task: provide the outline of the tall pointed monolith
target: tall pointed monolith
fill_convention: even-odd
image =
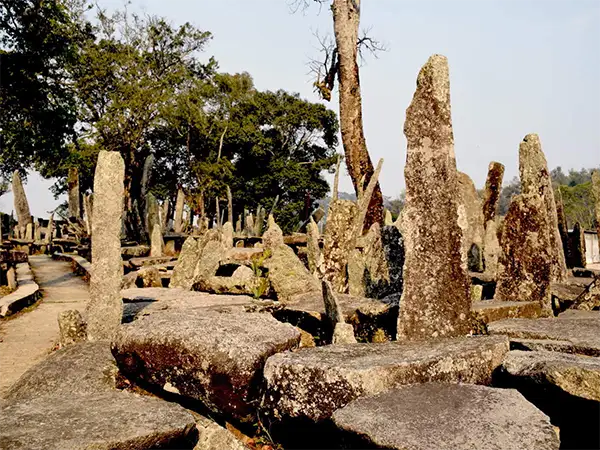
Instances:
[[[29,205],[19,172],[15,171],[12,178],[12,187],[15,210],[17,215],[18,225],[21,237],[25,236],[27,224],[31,223],[31,215]]]
[[[74,217],[79,219],[81,217],[80,204],[80,197],[79,176],[78,169],[74,167],[68,169],[68,175],[67,179],[68,189],[68,205],[69,217]]]
[[[175,208],[174,221],[174,233],[181,233],[183,228],[183,214],[185,202],[185,195],[182,189],[179,189],[177,193]]]
[[[88,335],[89,340],[111,340],[115,335],[121,323],[123,311],[122,299],[120,294],[123,272],[120,240],[122,225],[124,185],[124,162],[119,152],[101,151],[98,156],[94,180],[93,224],[92,237],[92,267],[90,283],[90,300],[87,307]]]
[[[505,168],[504,165],[498,162],[492,161],[488,167],[488,173],[485,186],[482,210],[484,218],[484,223],[495,219],[498,204],[501,192],[503,177]]]
[[[398,339],[417,339],[464,335],[470,331],[470,309],[469,282],[465,268],[461,262],[461,244],[462,234],[458,222],[458,188],[451,115],[449,71],[447,59],[440,55],[433,55],[418,74],[416,91],[411,104],[407,109],[404,130],[407,141],[407,159],[405,169],[406,193],[406,204],[404,208],[403,233],[405,248],[404,283],[398,322]]]
[[[542,150],[540,139],[537,134],[528,134],[521,143],[519,149],[519,165],[521,185],[521,193],[526,194],[536,194],[541,196],[544,206],[544,212],[547,216],[550,249],[552,260],[551,269],[551,281],[558,282],[566,280],[567,272],[565,257],[559,232],[557,211],[551,179],[546,159]]]

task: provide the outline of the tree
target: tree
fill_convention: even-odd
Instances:
[[[24,174],[33,166],[44,173],[47,167],[68,158],[68,143],[73,141],[77,119],[75,94],[72,88],[72,81],[67,68],[77,62],[79,50],[92,36],[91,26],[81,18],[85,9],[85,0],[0,0],[0,177],[8,178],[16,168]]]
[[[197,53],[203,49],[211,37],[209,32],[200,31],[188,23],[176,28],[160,18],[130,15],[125,11],[110,16],[99,9],[96,40],[87,43],[82,52],[80,62],[72,71],[80,107],[79,118],[81,123],[80,136],[87,142],[94,142],[102,148],[120,152],[125,162],[125,223],[128,237],[138,240],[148,239],[143,230],[144,202],[141,183],[144,163],[153,150],[149,146],[151,133],[164,122],[164,111],[180,91],[195,80],[207,77],[216,65],[212,58],[204,65],[197,60]]]
[[[360,0],[332,0],[331,5],[334,26],[335,46],[324,40],[320,40],[324,56],[324,63],[313,65],[317,77],[315,86],[323,99],[330,100],[336,77],[339,84],[339,101],[341,132],[348,171],[357,194],[370,180],[375,171],[367,149],[362,120],[362,102],[360,86],[358,58],[361,48],[374,52],[383,48],[379,43],[366,35],[359,38],[360,9],[361,5]],[[383,223],[383,198],[379,184],[377,183],[365,220],[364,229],[368,229],[374,223]],[[314,0],[322,5],[326,0]]]

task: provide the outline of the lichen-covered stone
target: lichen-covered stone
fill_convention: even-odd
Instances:
[[[267,360],[264,373],[267,384],[264,409],[278,418],[304,417],[316,421],[328,418],[336,410],[359,397],[374,395],[409,384],[436,381],[474,383],[488,383],[494,370],[500,365],[508,348],[507,338],[479,336],[414,342],[387,342],[379,344],[353,344],[325,346],[277,354]]]
[[[154,224],[151,234],[151,248],[150,253],[151,257],[162,257],[164,253],[164,242],[160,224]]]
[[[64,347],[82,341],[86,340],[87,335],[86,328],[86,324],[78,310],[67,310],[58,314],[59,336],[60,336],[59,343],[60,347]]]
[[[90,299],[86,311],[88,340],[109,340],[113,338],[121,322],[123,308],[120,294],[123,272],[121,253],[121,240],[123,205],[125,167],[123,159],[119,152],[100,151],[94,178],[94,191],[92,245],[92,268],[90,280]]]
[[[261,374],[265,360],[273,354],[297,347],[300,340],[300,334],[292,325],[279,323],[269,315],[256,313],[214,313],[201,309],[172,309],[142,317],[132,323],[123,325],[113,345],[113,353],[121,370],[132,380],[140,380],[160,388],[167,383],[176,388],[181,395],[199,400],[215,412],[240,419],[244,419],[252,415],[260,396]]]
[[[311,216],[309,223],[307,225],[307,253],[308,265],[309,271],[313,274],[317,273],[317,269],[322,263],[322,255],[319,243],[320,234],[317,225]]]
[[[482,210],[484,219],[484,223],[495,219],[498,204],[501,192],[503,177],[505,169],[504,165],[498,162],[491,161],[488,167],[488,172],[486,180]]]
[[[15,209],[20,233],[24,235],[27,224],[31,222],[31,214],[28,201],[25,192],[19,172],[17,170],[13,173],[12,182],[12,189]]]
[[[204,237],[205,242],[195,268],[193,278],[193,284],[200,282],[209,278],[215,275],[222,259],[223,259],[227,251],[226,247],[220,239],[220,233],[217,232],[213,233],[212,232],[217,230],[210,230]]]
[[[346,270],[350,253],[354,250],[357,236],[355,235],[354,224],[355,217],[357,214],[357,206],[353,201],[335,199],[330,202],[328,215],[324,233],[323,254],[323,262],[320,269],[323,278],[331,282],[335,291],[340,292],[345,292],[347,287],[347,274]]]
[[[539,301],[545,309],[550,310],[551,306],[550,288],[552,265],[551,243],[549,236],[549,224],[543,201],[539,195],[531,194],[522,194],[513,198],[504,221],[503,231],[500,242],[502,250],[499,261],[498,278],[495,299],[506,301]]]
[[[339,428],[362,438],[374,448],[424,450],[436,449],[443,450],[504,449],[555,450],[559,448],[559,440],[548,417],[513,389],[501,389],[472,385],[436,383],[429,383],[404,387],[372,397],[359,399],[333,413],[333,421]]]
[[[178,189],[176,200],[174,218],[174,233],[181,233],[183,230],[183,213],[185,202],[185,195],[182,189]]]
[[[501,252],[497,231],[497,226],[495,220],[491,220],[486,223],[485,230],[483,248],[484,272],[486,274],[492,278],[495,279],[497,275],[499,256]]]
[[[332,344],[350,344],[357,343],[354,333],[354,329],[352,325],[344,322],[339,322],[335,324],[333,333]]]
[[[541,305],[538,301],[530,302],[517,302],[490,300],[475,302],[472,306],[472,310],[476,318],[480,319],[486,324],[496,321],[511,318],[525,318],[532,319],[540,317],[542,313]]]
[[[170,448],[190,445],[190,433],[194,426],[194,418],[181,406],[155,398],[143,397],[116,389],[117,369],[108,342],[82,342],[57,351],[29,370],[11,387],[0,407],[0,448],[8,450],[27,449],[51,449],[145,450],[149,448],[166,447]]]
[[[272,215],[270,215],[268,219],[268,227],[263,236],[263,247],[266,249],[271,249],[279,246],[284,245],[283,233],[280,227],[276,223]]]
[[[535,383],[555,386],[572,395],[600,402],[600,358],[594,358],[583,356],[556,352],[538,351],[523,351],[513,350],[507,354],[501,368],[513,377],[526,378]]]
[[[173,274],[170,283],[170,287],[187,289],[191,289],[193,282],[193,277],[195,268],[200,256],[202,249],[199,238],[190,235],[184,242],[178,259],[173,270]]]
[[[567,274],[566,263],[558,226],[558,219],[551,178],[538,134],[528,134],[519,145],[519,167],[522,193],[541,196],[543,203],[542,211],[546,216],[549,244],[548,250],[551,258],[551,281],[565,281]]]
[[[321,288],[317,279],[310,274],[308,270],[291,248],[286,245],[280,245],[269,250],[271,256],[264,261],[264,265],[268,270],[268,278],[274,291],[279,301],[285,301],[294,295],[307,292],[320,292]]]
[[[488,329],[491,334],[504,334],[511,338],[526,339],[545,339],[571,342],[578,353],[593,356],[600,356],[600,317],[590,318],[564,317],[557,318],[529,319],[509,319],[493,322],[488,325]]]
[[[484,219],[482,209],[481,201],[474,184],[470,177],[466,173],[457,172],[458,191],[459,195],[458,200],[458,223],[462,230],[461,255],[468,270],[477,271],[482,265],[480,252],[475,255],[471,255],[471,250],[474,245],[478,248],[483,247],[484,229]]]
[[[461,251],[462,233],[458,223],[458,188],[450,105],[450,86],[447,58],[434,54],[419,72],[416,92],[408,109],[404,130],[407,141],[407,159],[405,167],[406,191],[406,203],[403,210],[402,231],[405,247],[404,282],[398,324],[398,339],[413,339],[463,335],[468,333],[470,328],[470,311],[469,282],[465,267],[461,262]]]
[[[233,226],[231,222],[227,222],[223,225],[222,230],[222,241],[224,245],[227,249],[232,248],[233,248],[233,239],[234,233]]]
[[[213,421],[203,417],[196,418],[196,427],[198,431],[198,441],[193,450],[247,450],[247,448],[232,432]]]
[[[574,301],[572,307],[578,310],[595,310],[600,309],[600,277],[595,277],[593,281],[581,292]]]

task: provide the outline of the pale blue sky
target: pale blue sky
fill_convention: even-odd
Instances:
[[[600,166],[600,0],[502,0],[437,1],[421,0],[362,0],[361,28],[373,27],[371,33],[389,48],[376,59],[371,57],[361,69],[364,126],[369,151],[374,162],[382,156],[385,160],[380,180],[385,195],[396,197],[404,185],[403,170],[407,144],[402,131],[406,109],[413,95],[417,72],[431,54],[440,53],[449,58],[455,146],[458,168],[472,177],[479,188],[484,184],[488,163],[495,159],[506,165],[506,180],[518,174],[518,144],[526,133],[539,133],[550,168],[560,165],[563,169]],[[249,71],[258,89],[281,89],[300,93],[306,99],[318,102],[308,71],[307,62],[318,55],[313,31],[318,30],[322,35],[333,30],[329,8],[313,5],[305,12],[291,13],[289,0],[133,0],[130,9],[164,16],[176,24],[188,21],[215,34],[205,53],[216,57],[223,72]],[[53,201],[45,191],[48,184],[33,178],[27,188],[34,215],[43,215]],[[0,211],[12,210],[12,197],[6,195],[0,199]],[[110,9],[123,5],[122,0],[99,0],[99,4]],[[346,177],[342,181],[342,190],[351,191],[351,181]],[[337,96],[327,105],[337,111]]]

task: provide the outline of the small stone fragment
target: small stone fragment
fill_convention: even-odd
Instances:
[[[333,336],[332,341],[333,344],[352,344],[357,343],[354,333],[354,329],[352,324],[341,322],[335,324]]]
[[[79,311],[77,310],[68,310],[60,313],[59,312],[58,321],[60,337],[59,344],[61,348],[66,346],[72,344],[85,340],[87,336],[86,325]]]

